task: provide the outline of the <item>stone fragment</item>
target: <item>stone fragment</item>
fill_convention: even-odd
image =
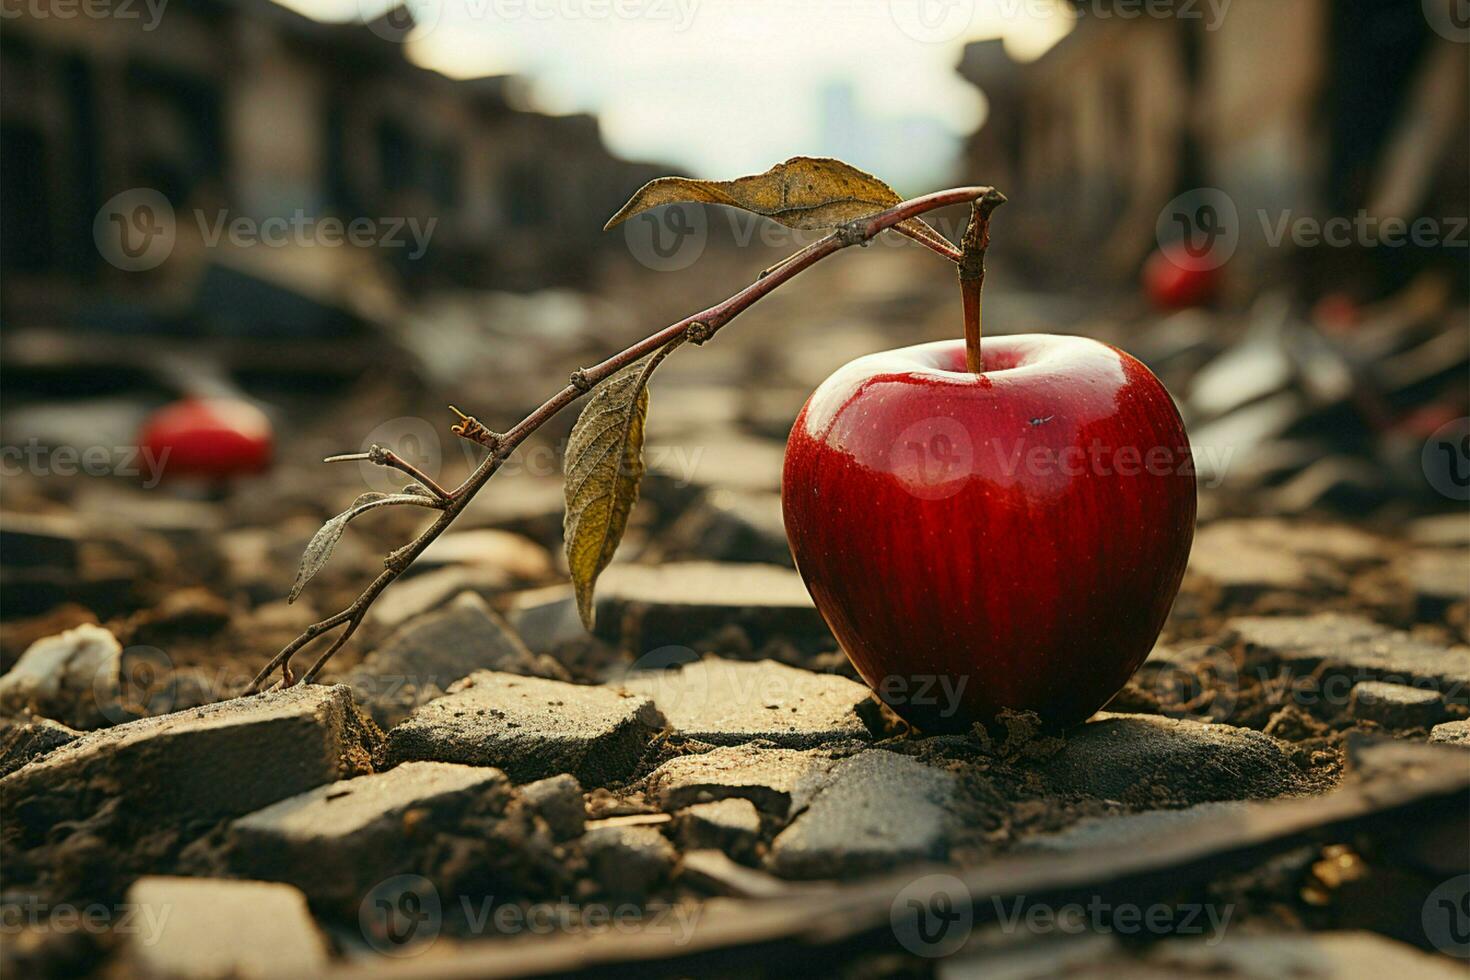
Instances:
[[[504,607],[505,618],[511,628],[518,634],[529,649],[538,652],[549,651],[566,642],[585,639],[587,635],[579,615],[572,586],[564,584],[519,592],[509,596]]]
[[[1227,621],[1225,645],[1234,647],[1245,657],[1247,665],[1265,665],[1273,669],[1289,668],[1295,674],[1311,674],[1325,667],[1327,673],[1346,677],[1353,681],[1380,680],[1420,687],[1434,685],[1448,698],[1464,698],[1470,691],[1470,648],[1450,647],[1385,627],[1357,615],[1328,612],[1310,616],[1240,617]]]
[[[364,626],[371,626],[374,637],[385,635],[414,618],[432,611],[467,591],[491,597],[510,587],[512,581],[505,572],[496,568],[481,566],[450,565],[407,578],[385,593],[372,607]]]
[[[1447,550],[1419,550],[1409,554],[1400,567],[1400,574],[1414,596],[1417,616],[1420,620],[1434,620],[1442,616],[1450,606],[1470,600],[1470,551],[1459,549]]]
[[[602,891],[608,894],[631,897],[643,896],[667,878],[674,866],[677,856],[673,847],[658,829],[644,826],[608,826],[588,831],[581,839],[581,848],[592,876]]]
[[[56,635],[39,640],[26,649],[14,666],[0,680],[0,710],[12,713],[29,712],[58,720],[72,727],[88,729],[108,724],[108,714],[114,712],[121,695],[121,646],[110,632],[99,626],[85,624]]]
[[[545,548],[523,535],[497,529],[482,528],[446,533],[429,545],[416,561],[417,565],[426,569],[449,565],[477,565],[500,569],[512,578],[532,582],[546,579],[555,573],[550,555]]]
[[[953,803],[958,791],[958,779],[951,773],[924,765],[915,759],[882,750],[872,750],[844,760],[816,778],[800,784],[793,805],[797,817],[774,839],[767,860],[768,869],[780,876],[791,878],[844,877],[881,870],[906,862],[945,857]]]
[[[1406,529],[1408,538],[1416,544],[1432,547],[1457,548],[1470,548],[1470,515],[1462,509],[1456,512],[1441,514],[1417,519],[1407,522]]]
[[[715,429],[693,433],[664,441],[658,448],[658,453],[648,453],[648,478],[654,496],[668,497],[680,490],[714,488],[772,492],[779,491],[784,459],[784,446],[779,442],[749,435],[736,429]]]
[[[1443,698],[1436,690],[1376,681],[1363,681],[1353,686],[1350,696],[1349,713],[1356,719],[1375,722],[1388,728],[1430,728],[1443,717],[1445,707]]]
[[[713,490],[681,516],[669,533],[669,538],[681,553],[726,562],[755,562],[794,566],[785,533],[780,494],[775,492],[722,489]]]
[[[122,974],[154,980],[188,980],[221,977],[255,980],[277,977],[321,975],[328,967],[328,947],[312,918],[302,893],[287,884],[247,880],[146,876],[135,881],[126,894],[132,928],[116,930],[120,945],[115,955]]]
[[[587,686],[481,670],[451,686],[448,695],[422,705],[410,719],[389,732],[389,749],[391,761],[432,760],[499,767],[519,783],[569,772],[585,785],[598,785],[630,775],[663,720],[649,699],[601,686]]]
[[[832,741],[869,738],[869,730],[862,717],[877,708],[866,687],[846,678],[803,670],[768,660],[751,662],[706,658],[673,670],[634,671],[628,674],[621,685],[628,690],[651,697],[675,732],[714,745],[730,745],[759,740],[790,748],[812,748]]]
[[[533,655],[499,615],[475,592],[464,592],[446,605],[404,623],[364,659],[345,679],[358,699],[385,728],[404,720],[416,706],[442,695],[452,683],[480,669],[566,679],[565,671],[552,659]]]
[[[597,583],[597,635],[640,654],[670,645],[692,647],[711,634],[732,625],[740,627],[757,647],[778,636],[809,652],[835,648],[836,642],[816,609],[799,575],[793,570],[770,565],[699,562],[674,562],[656,566],[614,563]]]
[[[234,821],[228,830],[232,868],[253,877],[293,883],[317,901],[352,909],[375,884],[392,876],[413,871],[413,844],[435,828],[450,826],[473,807],[501,811],[509,797],[508,779],[498,769],[437,762],[409,762],[388,771],[330,783],[280,801]]]
[[[1462,719],[1436,725],[1431,731],[1428,740],[1432,743],[1455,745],[1470,748],[1470,720]]]
[[[309,685],[139,720],[86,734],[0,779],[0,824],[7,839],[25,848],[39,845],[59,822],[80,820],[117,800],[119,816],[150,828],[193,826],[249,812],[338,778],[367,771],[380,736],[360,719],[346,686]]]
[[[664,763],[648,777],[648,794],[667,812],[698,803],[729,798],[747,798],[760,809],[779,817],[785,817],[790,808],[792,795],[800,782],[831,767],[836,759],[832,752],[824,750],[800,750],[743,745],[719,748],[700,754],[677,757]]]
[[[35,718],[28,721],[7,722],[0,726],[0,777],[10,774],[30,762],[80,737],[82,733],[47,718]]]
[[[581,835],[585,830],[586,807],[582,789],[576,778],[567,773],[527,784],[521,788],[522,796],[545,821],[557,840],[567,840]]]
[[[1269,519],[1215,521],[1199,529],[1192,547],[1188,570],[1190,578],[1212,589],[1221,605],[1247,605],[1267,593],[1278,592],[1307,595],[1340,590],[1346,586],[1345,569],[1383,561],[1384,544],[1381,539],[1345,525],[1318,525]]]
[[[1205,803],[1180,809],[1154,810],[1114,816],[1086,818],[1063,830],[1030,838],[1023,843],[1026,848],[1051,851],[1086,852],[1096,848],[1142,846],[1161,836],[1206,827],[1217,818],[1236,815],[1248,809],[1249,803],[1231,800]]]
[[[713,802],[696,804],[680,812],[677,817],[677,829],[680,841],[687,848],[718,848],[738,859],[748,860],[753,856],[760,837],[761,827],[760,815],[753,803],[746,799],[732,797]]]
[[[19,513],[8,511],[0,515],[0,562],[9,567],[49,568],[67,572],[77,571],[83,530],[75,520],[61,516]]]
[[[1307,791],[1303,776],[1275,739],[1249,729],[1153,716],[1100,713],[1090,721],[1068,732],[1063,749],[1039,765],[1039,774],[1053,791],[1148,805],[1193,804],[1213,801],[1270,798]]]

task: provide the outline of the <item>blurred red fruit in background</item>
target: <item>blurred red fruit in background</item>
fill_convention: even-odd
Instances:
[[[1154,251],[1145,262],[1142,274],[1144,290],[1149,301],[1159,309],[1174,310],[1203,305],[1214,299],[1220,287],[1220,269],[1207,263],[1208,255],[1201,259],[1189,255],[1181,244],[1175,243]]]
[[[261,472],[269,465],[273,452],[273,432],[268,417],[248,401],[231,398],[194,398],[190,397],[168,404],[154,412],[142,425],[138,439],[140,448],[157,460],[165,475],[222,478]]]

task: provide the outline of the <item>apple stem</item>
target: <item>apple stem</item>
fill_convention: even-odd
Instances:
[[[981,347],[981,296],[984,278],[984,256],[989,243],[989,222],[991,213],[1008,199],[993,187],[973,202],[970,218],[961,242],[961,255],[958,265],[958,276],[962,294],[967,367],[972,373],[981,374],[984,368]]]

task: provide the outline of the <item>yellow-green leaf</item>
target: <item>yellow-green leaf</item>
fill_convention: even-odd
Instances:
[[[878,212],[900,203],[901,199],[883,180],[838,160],[829,158],[794,157],[761,174],[726,181],[713,181],[669,176],[646,183],[607,223],[605,230],[654,207],[675,203],[707,203],[724,205],[759,214],[798,230],[828,229]],[[914,218],[899,224],[895,229],[913,238],[950,244],[922,219]]]
[[[564,539],[567,559],[581,620],[589,631],[594,623],[593,590],[597,578],[610,562],[625,531],[628,517],[637,499],[644,468],[642,449],[648,401],[647,377],[670,347],[624,368],[593,391],[569,437],[566,454]]]

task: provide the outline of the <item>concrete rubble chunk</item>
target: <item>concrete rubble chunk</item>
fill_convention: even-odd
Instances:
[[[449,565],[409,577],[384,593],[383,597],[373,605],[364,625],[374,638],[384,636],[410,620],[434,610],[467,591],[486,596],[498,594],[510,586],[511,577],[499,568],[487,566]]]
[[[30,645],[11,669],[0,680],[0,711],[11,713],[29,712],[54,719],[76,728],[89,729],[107,725],[121,696],[121,645],[109,631],[99,626],[85,624],[37,641]]]
[[[834,741],[869,738],[869,729],[863,717],[877,708],[866,686],[836,675],[815,673],[768,660],[752,662],[707,658],[670,670],[636,671],[628,674],[621,685],[628,690],[651,697],[676,732],[709,744],[730,745],[759,740],[790,748],[812,748]]]
[[[85,734],[0,780],[0,813],[6,836],[23,846],[36,846],[57,822],[80,820],[115,797],[129,820],[147,821],[152,827],[189,825],[241,815],[322,784],[367,771],[381,735],[357,713],[347,687],[308,685],[144,719]]]
[[[647,826],[607,826],[588,831],[581,839],[581,848],[593,877],[604,893],[634,897],[645,895],[672,873],[677,857],[674,848],[658,829]]]
[[[1429,728],[1442,719],[1445,709],[1444,700],[1437,690],[1418,688],[1405,685],[1374,681],[1365,681],[1354,685],[1350,694],[1349,711],[1355,719],[1375,722],[1388,728]]]
[[[754,855],[761,831],[761,817],[753,803],[746,799],[732,797],[713,802],[696,804],[680,812],[677,817],[678,836],[685,848],[718,848],[736,858],[748,859]]]
[[[614,563],[602,576],[597,589],[597,632],[603,638],[640,653],[672,645],[693,646],[715,631],[735,625],[744,631],[756,647],[778,636],[805,650],[835,649],[836,643],[814,605],[799,575],[794,570],[773,565],[705,562],[670,562],[658,566]]]
[[[1141,846],[1163,835],[1189,830],[1206,825],[1218,818],[1236,815],[1248,810],[1250,804],[1234,800],[1205,803],[1180,809],[1154,810],[1114,816],[1086,818],[1061,831],[1031,837],[1024,842],[1025,848],[1049,851],[1088,851],[1095,848]]]
[[[500,569],[516,579],[530,581],[543,580],[555,573],[549,553],[537,543],[522,535],[498,529],[481,528],[446,533],[429,545],[417,561],[417,565],[428,568],[459,564],[488,566]]]
[[[8,775],[30,762],[80,737],[82,733],[49,719],[35,718],[30,720],[4,723],[0,730],[0,777]]]
[[[1309,616],[1237,617],[1227,622],[1225,644],[1241,651],[1248,665],[1266,666],[1272,669],[1288,668],[1299,674],[1313,673],[1324,667],[1330,674],[1345,675],[1354,681],[1380,680],[1420,687],[1431,684],[1448,698],[1465,699],[1470,693],[1470,647],[1450,647],[1380,625],[1360,615],[1325,612]]]
[[[518,674],[566,679],[565,671],[553,659],[533,655],[499,615],[477,593],[463,592],[449,603],[403,624],[372,652],[345,679],[358,699],[382,726],[390,727],[406,718],[416,706],[441,695],[454,682],[478,670],[493,670]]]
[[[235,820],[229,828],[230,861],[233,869],[254,877],[294,883],[314,899],[353,907],[378,881],[413,870],[411,849],[421,827],[447,827],[475,806],[501,811],[510,795],[508,779],[497,769],[436,762],[410,762],[385,772],[369,774],[316,787]]]
[[[556,840],[561,841],[580,836],[585,829],[586,817],[586,806],[582,788],[575,777],[567,773],[523,785],[521,789],[522,796],[547,824]]]
[[[746,798],[764,811],[783,818],[790,809],[792,794],[801,780],[831,767],[836,760],[832,752],[821,750],[800,750],[744,745],[718,748],[706,753],[677,757],[666,762],[653,772],[648,779],[648,794],[667,812],[698,803],[728,798]]]
[[[125,900],[132,911],[132,928],[116,932],[121,946],[114,955],[126,975],[162,980],[226,977],[248,980],[259,978],[320,975],[328,967],[328,947],[311,916],[302,892],[286,884],[247,880],[144,876],[130,886]]]
[[[1254,730],[1147,715],[1112,714],[1104,712],[1066,734],[1065,748],[1039,765],[1039,774],[1054,792],[1145,804],[1192,804],[1224,800],[1262,799],[1306,792],[1309,787],[1278,741]]]
[[[430,760],[499,767],[519,783],[570,772],[584,785],[599,785],[631,775],[653,735],[663,727],[663,720],[650,699],[600,686],[589,686],[481,670],[450,687],[448,695],[422,705],[413,716],[389,733],[389,754],[392,761]]]
[[[1400,574],[1414,596],[1419,619],[1431,620],[1443,614],[1447,607],[1470,600],[1470,550],[1456,549],[1452,550],[1419,550],[1411,553],[1401,565]]]
[[[910,757],[882,750],[871,750],[839,762],[824,773],[802,782],[794,797],[795,818],[774,840],[766,862],[769,871],[786,878],[842,877],[877,871],[907,862],[943,858],[947,849],[946,838],[959,783],[954,773],[930,767]]]
[[[586,639],[587,634],[578,614],[574,592],[570,585],[562,584],[519,592],[507,598],[504,609],[506,621],[532,651],[545,653],[564,643]]]
[[[1407,523],[1406,530],[1409,539],[1416,544],[1432,547],[1459,548],[1470,548],[1470,516],[1463,508],[1459,511],[1415,519]]]
[[[1189,561],[1189,576],[1215,587],[1223,604],[1246,603],[1269,591],[1309,594],[1340,589],[1346,584],[1343,569],[1382,561],[1384,549],[1382,539],[1345,525],[1315,525],[1269,519],[1219,521],[1202,527],[1197,534]]]
[[[736,490],[717,487],[681,516],[669,533],[670,541],[683,553],[730,562],[756,562],[792,566],[793,562],[785,533],[780,495],[774,492]]]
[[[1453,745],[1470,748],[1470,720],[1462,719],[1455,721],[1442,723],[1434,727],[1431,731],[1428,739],[1430,743]]]

